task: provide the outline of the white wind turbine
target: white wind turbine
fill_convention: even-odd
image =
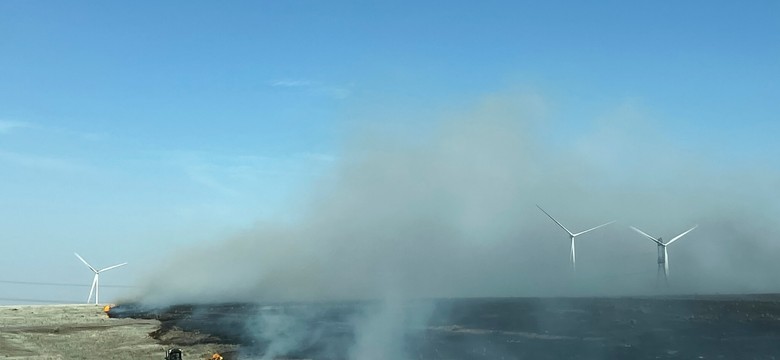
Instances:
[[[570,231],[563,225],[538,205],[535,205],[551,219],[565,231],[566,231],[569,236],[571,245],[570,256],[573,270],[576,271],[576,262],[575,239],[576,237],[605,226],[613,223],[616,221],[611,221],[601,225],[591,228],[587,230],[576,233]]]
[[[657,239],[651,236],[636,227],[630,226],[635,231],[651,240],[657,244],[658,256],[658,263],[657,282],[659,279],[662,272],[666,284],[668,287],[669,264],[667,247],[674,242],[683,236],[695,229],[699,225],[695,225],[695,226],[684,232],[678,235],[665,243],[663,242],[661,237],[657,238]]]
[[[74,253],[76,257],[80,260],[95,274],[93,280],[90,292],[87,301],[88,304],[92,297],[93,291],[95,294],[95,304],[99,304],[99,273],[116,268],[127,264],[128,263],[123,263],[98,270],[93,267],[89,264],[78,254]]]

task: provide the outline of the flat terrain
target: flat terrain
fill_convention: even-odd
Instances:
[[[160,328],[160,322],[152,319],[111,319],[102,311],[102,307],[97,305],[19,305],[17,306],[0,306],[0,359],[163,359],[165,350],[169,345],[162,345],[148,334]],[[185,359],[205,359],[214,352],[229,350],[232,346],[204,343],[190,345],[178,346],[184,350]]]
[[[207,358],[216,351],[227,359],[404,360],[417,359],[468,360],[479,359],[780,359],[780,295],[746,295],[742,296],[599,298],[544,298],[450,299],[410,301],[390,307],[374,302],[178,305],[162,308],[152,308],[135,304],[123,304],[110,309],[111,319],[96,305],[0,306],[0,359],[163,359],[165,348],[178,347],[184,350],[186,360]]]
[[[112,309],[110,316],[160,319],[163,325],[157,335],[165,337],[168,332],[207,333],[217,341],[241,344],[239,359],[314,359],[318,360],[419,359],[465,360],[520,359],[780,359],[780,295],[739,295],[729,296],[575,298],[545,298],[451,299],[412,301],[385,310],[381,303],[349,302],[337,303],[227,304],[181,305],[160,309],[153,309],[127,304]],[[355,357],[355,350],[368,350]]]

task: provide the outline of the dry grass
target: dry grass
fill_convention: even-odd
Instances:
[[[197,344],[189,346],[161,345],[148,335],[159,327],[160,323],[156,320],[112,319],[107,316],[99,305],[20,305],[18,306],[0,306],[0,359],[163,359],[166,347],[179,347],[185,352],[185,359],[207,359],[215,352],[227,352],[236,348],[218,344]]]

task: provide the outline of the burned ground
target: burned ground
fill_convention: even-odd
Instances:
[[[780,295],[750,295],[746,296],[709,296],[622,298],[532,298],[454,299],[427,301],[411,301],[404,304],[404,313],[418,313],[417,308],[433,305],[420,326],[406,328],[403,334],[403,352],[411,358],[420,359],[591,359],[618,358],[649,359],[679,358],[770,359],[780,356]],[[241,358],[260,358],[281,337],[290,337],[286,333],[269,336],[268,322],[256,321],[270,316],[299,324],[303,338],[296,339],[295,346],[280,355],[285,358],[348,359],[358,336],[354,320],[379,304],[367,302],[342,303],[222,304],[198,305],[179,305],[166,308],[149,308],[134,304],[119,305],[110,311],[110,316],[161,320],[161,328],[153,334],[159,341],[177,335],[180,343],[187,337],[193,342],[213,342],[241,344]]]

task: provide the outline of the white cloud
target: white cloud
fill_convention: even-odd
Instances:
[[[219,175],[216,170],[206,165],[190,165],[184,167],[184,170],[190,179],[195,182],[219,193],[228,196],[236,196],[241,194],[237,190],[224,184],[220,180],[216,179]]]
[[[79,171],[87,169],[86,165],[70,159],[44,156],[14,152],[2,151],[0,149],[0,162],[4,162],[19,166],[37,170],[58,171]]]
[[[4,120],[0,119],[0,135],[20,129],[31,129],[40,132],[63,137],[69,137],[89,141],[100,141],[106,139],[108,135],[104,133],[98,132],[83,131],[77,130],[72,130],[65,128],[36,124],[22,121]]]
[[[307,152],[275,157],[252,155],[243,155],[225,154],[196,151],[176,151],[165,154],[170,163],[183,171],[191,181],[212,190],[221,195],[232,197],[244,195],[255,192],[271,183],[284,182],[289,182],[293,179],[305,179],[321,173],[337,160],[335,156],[324,153]]]
[[[314,90],[317,91],[315,92],[337,99],[344,99],[350,96],[351,92],[349,89],[341,87],[321,87]]]
[[[303,80],[299,80],[286,79],[282,80],[271,81],[271,86],[278,87],[309,87],[315,85],[311,81]]]
[[[0,120],[0,134],[8,133],[16,129],[33,127],[29,123],[17,121],[4,120]]]
[[[303,157],[316,161],[320,162],[329,163],[336,161],[338,159],[334,156],[329,154],[321,153],[316,153],[306,152],[308,153],[303,153]]]
[[[351,91],[348,87],[328,85],[313,81],[298,79],[283,79],[281,80],[270,81],[270,85],[274,87],[293,88],[298,88],[309,92],[316,95],[325,96],[336,99],[345,99],[351,95]]]

